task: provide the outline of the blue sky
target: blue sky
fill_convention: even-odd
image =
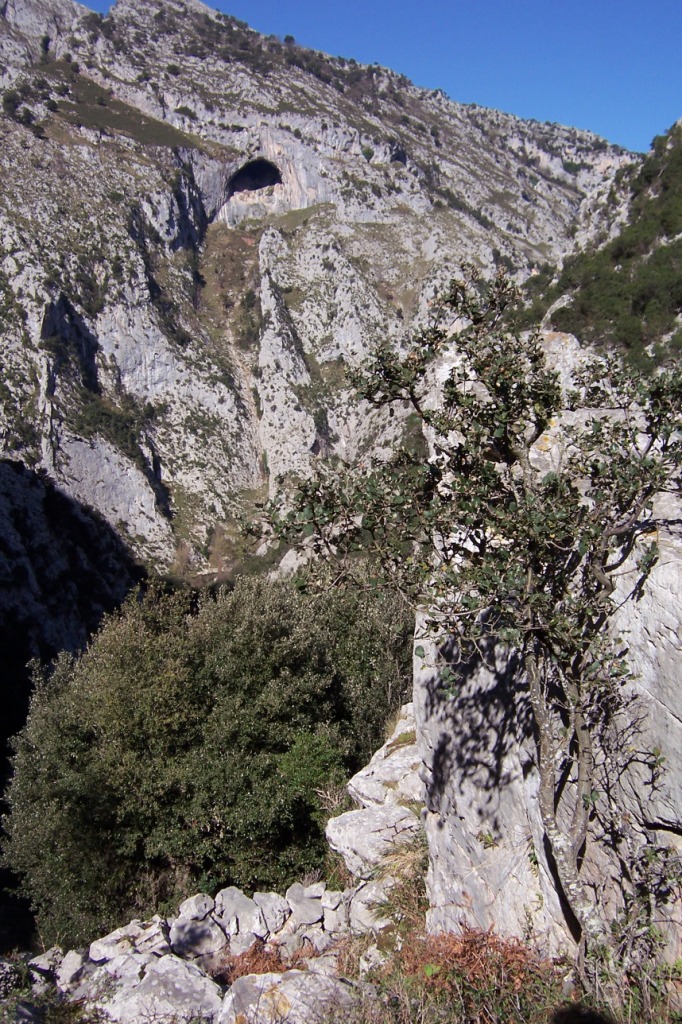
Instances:
[[[652,138],[682,116],[682,0],[478,0],[259,0],[214,0],[210,5],[242,19],[264,34],[292,35],[303,45],[368,63],[377,62],[409,76],[417,85],[443,89],[452,99],[489,106],[522,116],[589,129],[632,150],[647,150]],[[111,6],[102,0],[91,0],[87,5],[104,12]]]

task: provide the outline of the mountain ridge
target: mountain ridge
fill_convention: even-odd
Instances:
[[[372,338],[402,335],[427,309],[428,296],[449,265],[472,258],[490,271],[500,260],[526,275],[536,263],[559,258],[593,219],[590,211],[629,156],[591,135],[455,104],[436,92],[418,89],[390,71],[316,53],[263,36],[199,3],[118,1],[106,19],[66,0],[32,0],[21,8],[6,4],[3,19],[5,138],[15,151],[5,200],[7,299],[28,317],[31,354],[6,345],[5,352],[23,377],[45,383],[13,390],[5,410],[10,434],[22,433],[10,404],[38,403],[30,417],[42,442],[7,449],[46,467],[68,492],[113,518],[105,497],[88,483],[93,471],[82,458],[93,445],[112,444],[118,473],[135,479],[127,500],[148,510],[132,517],[128,531],[138,555],[169,565],[179,544],[188,544],[194,562],[207,564],[201,549],[243,488],[262,488],[267,459],[270,479],[307,469],[312,449],[353,458],[347,389],[338,401],[339,359],[360,362]],[[47,322],[68,335],[78,351],[89,334],[92,361],[88,374],[44,335]],[[236,176],[253,161],[272,167],[281,181],[236,191]],[[223,449],[228,490],[195,451],[209,439]],[[204,365],[201,397],[185,387],[182,412],[174,388],[190,372]],[[228,262],[205,288],[204,256],[221,250]],[[17,60],[14,47],[21,27],[32,57]],[[66,179],[79,183],[67,203],[55,201]],[[225,280],[227,264],[238,278],[251,265],[251,283]],[[251,440],[237,457],[234,430]],[[28,210],[27,224],[19,225],[14,212]],[[67,304],[74,315],[46,314]],[[167,371],[149,375],[150,360]]]

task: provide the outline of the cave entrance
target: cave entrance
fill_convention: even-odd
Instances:
[[[235,173],[229,181],[228,190],[228,198],[239,192],[255,191],[282,183],[281,173],[275,164],[263,158],[258,158],[245,165]]]

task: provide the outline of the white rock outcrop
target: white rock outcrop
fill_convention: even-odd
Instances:
[[[147,922],[136,920],[91,943],[87,952],[52,950],[29,963],[36,993],[43,994],[54,984],[63,998],[80,1003],[118,1024],[135,1024],[144,1019],[166,1024],[236,1024],[246,1018],[250,1024],[274,1024],[284,1019],[302,1024],[317,1024],[322,1014],[348,1009],[361,991],[338,975],[337,939],[350,932],[375,933],[391,923],[376,912],[384,891],[381,885],[371,882],[343,892],[330,890],[323,881],[305,885],[296,882],[283,897],[275,893],[255,893],[253,900],[233,885],[222,890],[214,898],[201,893],[182,901],[176,917],[166,920],[158,916]],[[281,971],[244,975],[226,983],[224,971],[255,947],[280,961]]]
[[[314,973],[294,970],[279,974],[248,975],[238,979],[232,986],[226,998],[217,1024],[238,1024],[242,1021],[248,1021],[254,1024],[276,1024],[284,1020],[293,1024],[314,1024],[326,1015],[342,1013],[351,1006],[354,994],[350,986],[341,980]]]
[[[347,788],[352,798],[362,805],[360,809],[350,811],[329,820],[326,829],[327,840],[332,850],[341,855],[349,871],[359,879],[369,881],[383,861],[397,848],[414,840],[423,831],[420,816],[423,806],[423,785],[420,778],[421,760],[417,746],[413,704],[404,705],[391,737],[373,757],[368,765],[351,779]]]

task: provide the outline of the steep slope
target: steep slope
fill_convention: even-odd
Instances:
[[[400,338],[428,309],[429,294],[460,260],[472,260],[489,272],[501,261],[525,276],[539,261],[555,261],[573,247],[572,237],[631,157],[586,132],[528,122],[477,107],[462,106],[384,69],[326,56],[262,36],[197,2],[120,0],[106,19],[66,0],[6,3],[0,13],[3,83],[0,287],[4,314],[1,421],[4,453],[46,471],[67,493],[99,510],[149,563],[229,566],[231,518],[290,473],[305,473],[316,460],[337,456],[357,460],[366,450],[393,444],[406,425],[378,418],[350,401],[343,367],[359,363],[377,338]]]
[[[624,169],[617,175],[607,201],[612,213],[611,229],[606,239],[567,259],[557,277],[552,281],[553,270],[548,270],[529,281],[529,290],[534,299],[530,312],[530,319],[539,319],[544,313],[551,327],[576,334],[584,342],[618,348],[626,351],[632,361],[644,366],[651,366],[678,358],[682,345],[682,143],[682,123],[678,122],[665,134],[654,139],[652,151],[641,166]]]

